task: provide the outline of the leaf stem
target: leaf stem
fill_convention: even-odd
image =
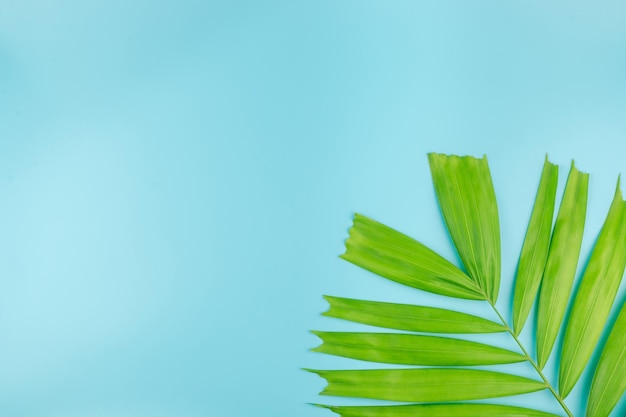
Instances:
[[[544,382],[545,382],[546,386],[558,402],[569,417],[574,417],[573,413],[572,413],[564,402],[564,399],[558,394],[540,368],[535,362],[525,348],[519,339],[513,331],[500,313],[496,307],[494,303],[487,299],[488,302],[491,306],[499,318],[506,330],[513,338],[525,356],[527,360],[533,367]]]

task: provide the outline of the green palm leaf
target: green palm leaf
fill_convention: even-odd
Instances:
[[[384,328],[410,331],[415,332],[438,333],[494,333],[506,331],[506,327],[501,324],[480,317],[439,308],[401,304],[359,300],[328,296],[324,296],[330,305],[330,309],[322,315]]]
[[[596,370],[590,391],[587,412],[587,417],[607,417],[626,391],[626,351],[626,302],[622,306],[621,311],[612,329]]]
[[[323,344],[312,350],[316,351],[354,359],[393,364],[417,365],[470,366],[500,364],[523,362],[526,358],[518,353],[485,344],[451,338],[409,334],[385,333],[358,333],[336,332],[317,332],[312,332],[322,339]]]
[[[408,286],[427,291],[448,296],[471,299],[482,299],[480,289],[468,279],[467,275],[444,258],[417,241],[378,222],[360,214],[356,214],[349,238],[346,242],[346,252],[340,257],[352,263],[386,278]]]
[[[564,317],[574,279],[581,246],[586,212],[588,181],[588,174],[584,174],[577,170],[572,162],[563,198],[555,224],[541,287],[537,312],[537,350],[539,367],[543,368],[551,352]]]
[[[548,389],[566,416],[573,417],[564,399],[574,386],[585,368],[592,365],[596,369],[589,395],[587,417],[607,417],[626,389],[626,306],[617,318],[599,361],[590,360],[601,334],[609,325],[609,314],[626,265],[626,207],[618,184],[609,212],[595,244],[574,300],[571,296],[579,257],[587,205],[588,175],[580,172],[572,164],[554,228],[551,232],[556,196],[558,168],[546,159],[519,260],[512,306],[513,327],[509,326],[496,306],[500,277],[500,236],[495,193],[486,159],[430,154],[429,161],[435,190],[448,231],[463,263],[462,270],[416,240],[362,215],[355,215],[343,258],[380,276],[419,290],[467,300],[481,300],[489,304],[500,323],[484,318],[441,308],[325,296],[331,308],[323,315],[366,325],[414,333],[362,332],[313,332],[323,341],[314,351],[364,361],[414,366],[406,369],[314,370],[329,383],[322,394],[418,403],[405,405],[373,406],[322,406],[345,417],[494,416],[556,416],[540,410],[492,404],[467,403],[463,401],[515,395]],[[506,332],[519,347],[519,352],[506,350],[489,343],[479,343],[455,337],[442,337],[437,334],[499,333]],[[535,302],[537,302],[537,362],[518,337]],[[509,372],[469,369],[468,366],[502,364],[526,361],[536,370],[536,379],[521,377]],[[560,333],[565,335],[559,358],[559,388],[543,374],[542,370]],[[569,318],[564,319],[569,304],[573,307]]]
[[[551,232],[552,221],[555,203],[558,177],[558,167],[550,163],[546,157],[540,183],[528,228],[522,248],[516,275],[515,294],[513,304],[513,326],[517,336],[521,332],[535,299],[543,274],[548,254]]]
[[[327,380],[328,385],[321,394],[327,395],[356,397],[398,401],[419,402],[430,402],[468,400],[500,397],[538,391],[546,388],[545,384],[534,380],[513,375],[496,372],[453,368],[413,368],[409,369],[342,370],[324,371],[313,371]]]
[[[450,234],[465,267],[471,277],[475,280],[491,302],[495,303],[498,295],[500,276],[500,234],[496,199],[486,157],[479,159],[468,157],[464,158],[431,153],[429,159],[433,182],[441,209]]]
[[[621,281],[626,265],[626,207],[620,190],[618,181],[614,199],[593,251],[574,302],[565,335],[560,365],[559,382],[559,388],[562,396],[567,396],[578,379],[591,355],[602,332]]]
[[[555,415],[539,411],[524,408],[500,405],[470,403],[466,404],[453,403],[451,404],[417,404],[393,406],[371,406],[367,407],[359,406],[321,406],[335,412],[343,417],[448,417],[450,416],[461,417],[559,417]]]

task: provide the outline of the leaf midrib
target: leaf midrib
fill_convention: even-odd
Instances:
[[[486,300],[490,305],[507,331],[513,338],[522,351],[522,354],[535,370],[545,384],[546,387],[555,398],[569,417],[574,417],[573,413],[569,409],[563,400],[539,367],[534,361],[520,340],[515,334],[494,304],[488,300]]]

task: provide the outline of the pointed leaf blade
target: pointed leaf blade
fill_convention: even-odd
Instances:
[[[353,222],[346,245],[346,252],[340,257],[354,264],[381,276],[396,282],[425,291],[453,297],[478,300],[484,298],[476,286],[466,274],[439,255],[419,242],[393,229],[363,215],[355,214]]]
[[[517,336],[521,332],[537,294],[546,263],[550,241],[551,229],[555,204],[558,175],[558,167],[548,161],[546,157],[534,205],[521,252],[517,270],[513,303],[513,327]]]
[[[559,416],[541,411],[518,407],[502,405],[467,403],[454,403],[450,404],[417,404],[385,406],[329,406],[321,405],[321,407],[326,408],[338,414],[342,417],[492,417],[559,417]]]
[[[445,222],[458,253],[469,275],[475,280],[491,302],[495,303],[498,295],[500,278],[500,235],[497,204],[492,181],[486,157],[479,159],[467,156],[463,157],[430,153],[429,160],[434,187]]]
[[[578,380],[594,350],[604,328],[623,276],[626,265],[626,204],[623,200],[618,181],[613,201],[594,247],[575,299],[566,329],[561,357],[559,377],[559,390],[562,396],[566,397]]]
[[[472,315],[439,308],[401,304],[359,300],[338,297],[326,296],[324,297],[329,303],[330,309],[322,315],[378,327],[416,332],[469,334],[474,333],[495,333],[507,331],[505,327],[501,324]]]
[[[327,380],[328,384],[321,394],[325,395],[367,398],[396,401],[421,402],[440,402],[492,398],[514,395],[538,391],[546,388],[546,384],[534,380],[508,374],[486,371],[449,368],[419,368],[415,369],[338,370],[328,371],[313,371]]]
[[[611,331],[608,339],[602,353],[591,385],[587,409],[587,417],[608,417],[611,412],[617,403],[626,391],[626,343],[626,302],[622,308]]]
[[[567,306],[575,274],[581,246],[586,212],[588,185],[588,174],[579,172],[572,162],[564,193],[555,224],[539,296],[537,311],[537,351],[538,365],[543,369],[551,352],[563,319]]]
[[[360,360],[393,364],[439,366],[471,366],[501,364],[521,362],[526,360],[525,356],[508,350],[484,344],[452,338],[407,334],[385,333],[327,332],[313,331],[324,343],[312,351],[320,352]]]

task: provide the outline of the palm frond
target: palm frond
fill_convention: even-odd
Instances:
[[[536,297],[543,275],[548,254],[555,203],[558,178],[558,167],[548,161],[546,156],[538,190],[526,235],[523,244],[517,269],[513,303],[513,313],[512,320],[515,333],[519,335],[523,328]]]
[[[521,362],[525,361],[525,357],[521,354],[504,349],[480,343],[455,338],[423,335],[388,333],[316,332],[312,332],[323,340],[323,344],[312,350],[338,356],[367,361],[394,364],[442,366],[469,366],[503,364]]]
[[[578,290],[566,328],[560,363],[559,382],[560,394],[564,397],[568,395],[584,369],[598,341],[603,330],[621,281],[626,265],[626,207],[620,190],[618,181],[613,202],[593,250],[587,267]]]
[[[448,404],[418,404],[386,406],[334,406],[318,405],[321,407],[329,409],[344,417],[448,417],[452,416],[459,417],[559,417],[555,415],[526,408],[500,405],[469,403],[465,404],[457,403],[452,403]]]
[[[402,304],[360,300],[328,296],[324,296],[330,307],[323,315],[378,327],[416,332],[465,334],[480,333],[497,333],[506,331],[506,326],[477,316],[439,308]]]
[[[419,290],[466,300],[482,300],[491,306],[500,323],[473,315],[440,308],[325,296],[331,308],[323,315],[396,331],[389,332],[312,332],[323,341],[314,351],[364,361],[410,366],[406,368],[351,370],[308,370],[326,379],[328,385],[321,394],[414,403],[383,406],[320,406],[346,417],[476,417],[480,416],[557,417],[542,410],[501,405],[466,402],[548,390],[567,416],[574,417],[565,400],[586,367],[595,366],[595,375],[589,393],[587,417],[608,417],[626,389],[626,307],[622,307],[598,361],[590,360],[603,332],[609,325],[610,312],[626,266],[626,207],[618,183],[612,204],[595,244],[575,297],[571,297],[580,251],[587,207],[588,174],[578,171],[572,163],[553,231],[551,227],[555,206],[558,168],[546,158],[518,264],[512,307],[513,325],[509,326],[495,306],[500,284],[500,232],[495,194],[486,158],[428,154],[435,190],[444,220],[463,265],[460,269],[418,241],[363,215],[356,214],[342,258],[380,276]],[[446,335],[507,332],[519,347],[518,352]],[[518,337],[535,302],[537,302],[536,361]],[[563,345],[558,349],[559,377],[558,386],[542,372],[560,332],[565,333]],[[528,378],[502,371],[509,363],[527,362],[536,370],[536,378]],[[467,367],[501,365],[497,371]],[[572,303],[571,315],[565,320],[565,312]]]
[[[538,364],[542,369],[548,360],[565,314],[574,280],[582,242],[586,211],[588,187],[588,175],[577,170],[572,162],[563,197],[553,231],[538,301],[537,314],[537,346]]]
[[[626,351],[626,302],[622,307],[618,317],[612,329],[601,356],[596,370],[590,390],[587,411],[587,417],[597,417],[608,416],[619,400],[623,396],[626,391]]]
[[[500,232],[496,199],[486,157],[480,159],[468,157],[449,156],[440,154],[430,153],[429,159],[433,182],[441,210],[451,237],[467,271],[486,295],[487,299],[495,303],[498,295],[500,276]]]
[[[376,221],[360,214],[356,214],[346,242],[346,252],[340,257],[352,263],[379,275],[402,284],[426,291],[448,296],[471,299],[483,299],[480,289],[457,267],[419,242]]]
[[[492,398],[535,392],[547,388],[544,383],[531,379],[504,373],[480,370],[453,368],[412,368],[408,369],[337,370],[327,371],[313,371],[327,380],[328,384],[322,394],[408,402],[429,402],[452,401]]]

